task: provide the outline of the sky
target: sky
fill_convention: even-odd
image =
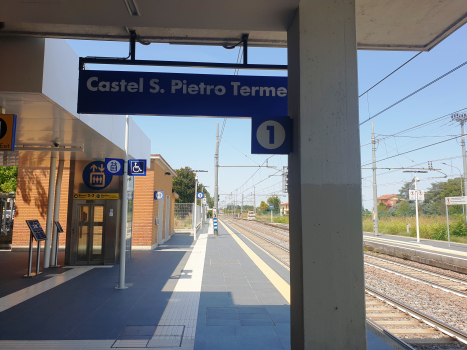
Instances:
[[[376,153],[377,167],[385,168],[402,167],[428,167],[428,161],[432,161],[433,168],[442,170],[419,174],[419,189],[427,190],[432,182],[443,181],[458,176],[462,166],[460,138],[454,138],[462,133],[459,123],[451,121],[450,115],[454,112],[463,110],[467,113],[467,69],[466,65],[374,118],[377,147]],[[241,203],[243,193],[244,204],[253,204],[253,190],[257,205],[272,195],[278,195],[283,203],[288,201],[287,194],[282,192],[282,168],[287,165],[287,155],[251,155],[251,119],[228,118],[221,138],[219,165],[254,166],[267,164],[271,168],[245,167],[219,168],[219,189],[221,206],[236,197],[236,203]],[[439,77],[467,61],[467,26],[463,26],[430,51],[421,54],[381,83],[359,98],[361,152],[362,167],[371,167],[371,122],[366,120]],[[224,118],[131,116],[151,140],[151,153],[161,154],[174,169],[188,166],[193,169],[209,171],[198,175],[210,193],[214,196],[214,159],[217,122],[222,131]],[[221,47],[156,44],[145,46],[136,44],[136,59],[236,63],[239,55],[239,49],[227,50]],[[415,52],[374,51],[358,50],[358,64],[359,96],[387,75],[418,53]],[[88,69],[167,72],[181,73],[259,75],[285,76],[287,72],[271,71],[238,71],[222,69],[159,67],[88,66]],[[124,57],[128,55],[128,43],[76,40],[66,40],[79,56]],[[397,193],[404,182],[412,180],[413,174],[397,170],[377,170],[378,196]],[[249,48],[249,63],[268,64],[287,64],[287,50],[277,48]],[[372,208],[372,170],[362,169],[362,197],[364,208]],[[431,123],[400,133],[400,132],[427,122]],[[430,146],[417,151],[412,151],[425,146]]]

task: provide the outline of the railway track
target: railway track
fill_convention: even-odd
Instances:
[[[439,346],[445,349],[454,348],[458,349],[460,344],[467,345],[467,334],[416,310],[407,305],[369,287],[366,287],[367,326],[390,344],[396,349],[413,349],[429,345]],[[467,296],[467,280],[457,279],[447,275],[427,271],[381,258],[372,257],[365,255],[365,264],[375,267],[413,279],[462,296]],[[276,232],[268,236],[266,232],[271,228],[258,223],[252,223],[246,220],[233,220],[229,218],[222,218],[228,223],[236,228],[242,233],[259,245],[270,254],[274,256],[289,267],[289,261],[288,257],[289,251],[288,242],[284,242],[276,237]],[[284,257],[283,251],[287,253],[287,257]]]

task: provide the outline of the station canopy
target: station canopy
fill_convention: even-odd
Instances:
[[[235,45],[243,33],[250,33],[249,46],[283,47],[287,45],[286,31],[299,5],[299,0],[196,0],[184,1],[162,0],[79,0],[0,0],[0,35],[18,35],[60,38],[128,41],[128,30],[136,30],[140,41],[179,44],[214,45]],[[465,23],[467,19],[467,1],[461,0],[444,1],[436,0],[356,0],[357,45],[359,49],[380,50],[401,50],[428,51]]]

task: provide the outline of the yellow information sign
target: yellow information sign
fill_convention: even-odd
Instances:
[[[6,151],[10,150],[13,151],[15,145],[16,123],[16,115],[12,114],[0,114],[0,151]]]
[[[74,199],[86,199],[91,200],[95,199],[97,200],[101,199],[110,200],[118,200],[119,198],[119,194],[117,193],[75,193],[74,195]]]

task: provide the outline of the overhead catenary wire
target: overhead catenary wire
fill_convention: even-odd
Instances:
[[[389,159],[399,156],[416,151],[426,148],[436,145],[452,140],[453,140],[458,138],[462,136],[456,136],[452,138],[451,138],[441,141],[415,149],[397,154],[397,155],[390,156],[382,159],[377,160],[376,162],[378,162]],[[371,164],[371,162],[363,165],[361,166],[366,166]]]
[[[381,83],[393,74],[410,62],[422,53],[422,51],[421,51],[418,53],[400,66],[382,79],[375,84],[367,90],[360,95],[359,94],[359,98],[366,94],[375,87]]]
[[[408,95],[387,107],[359,124],[360,125],[362,125],[367,122],[373,119],[406,100],[421,91],[435,83],[454,72],[461,68],[467,64],[467,61],[463,62],[463,63],[449,71],[437,78]]]

